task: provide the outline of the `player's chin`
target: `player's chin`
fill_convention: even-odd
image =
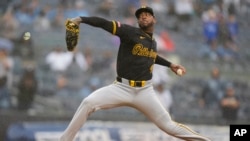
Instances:
[[[148,28],[150,26],[146,23],[140,23],[139,26],[141,28]]]
[[[139,27],[142,29],[148,29],[149,27],[149,25],[147,24],[139,24]]]
[[[153,26],[153,23],[143,22],[141,23],[139,23],[139,27],[142,29],[147,29]]]

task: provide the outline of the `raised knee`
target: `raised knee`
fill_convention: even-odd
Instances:
[[[89,98],[85,98],[84,100],[83,98],[82,105],[87,106],[91,106],[91,102],[92,103],[90,99]]]
[[[96,106],[94,101],[90,98],[86,98],[82,101],[82,105],[88,109],[89,113],[95,112],[96,110],[101,109]]]

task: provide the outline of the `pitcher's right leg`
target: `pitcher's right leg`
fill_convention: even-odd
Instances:
[[[60,141],[73,141],[77,133],[86,121],[88,116],[93,112],[94,112],[100,109],[105,109],[112,108],[124,105],[130,101],[131,101],[131,98],[129,94],[128,95],[129,89],[120,85],[114,84],[110,84],[112,85],[106,86],[97,90],[84,99],[78,108],[71,121],[66,129],[63,133],[60,139]]]
[[[99,109],[97,109],[93,108],[91,103],[87,98],[85,99],[84,99],[78,108],[72,119],[70,123],[66,129],[63,133],[60,139],[60,141],[73,141],[73,140],[75,136],[87,119],[88,116],[93,112]]]

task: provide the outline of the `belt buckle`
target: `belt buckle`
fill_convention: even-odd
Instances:
[[[129,83],[130,86],[135,87],[144,87],[146,83],[146,81],[138,81],[130,80]]]

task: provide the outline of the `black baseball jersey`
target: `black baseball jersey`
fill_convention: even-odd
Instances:
[[[169,67],[171,63],[161,57],[157,55],[156,42],[152,35],[143,31],[139,28],[131,26],[126,24],[122,24],[117,21],[109,21],[102,18],[94,17],[81,17],[83,23],[102,28],[107,31],[114,35],[118,36],[120,39],[120,46],[118,51],[117,60],[117,76],[131,80],[138,80],[136,81],[145,80],[150,80],[152,77],[153,66],[155,63],[167,66]]]

